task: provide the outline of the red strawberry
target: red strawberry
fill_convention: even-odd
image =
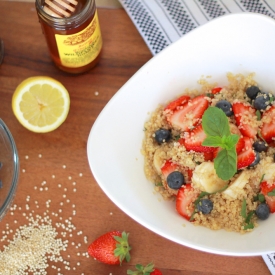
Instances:
[[[93,242],[89,245],[88,250],[89,255],[99,261],[106,264],[117,265],[122,263],[125,259],[128,263],[130,260],[130,252],[131,248],[128,243],[128,233],[116,231],[112,231],[107,233],[106,233],[98,238]]]
[[[253,163],[256,157],[256,156],[255,152],[253,148],[253,144],[250,138],[246,137],[243,137],[244,146],[237,156],[237,169],[241,169],[246,167]]]
[[[162,167],[161,168],[162,173],[165,179],[167,179],[168,175],[173,172],[177,170],[179,166],[175,163],[174,163],[170,160],[166,160],[166,161]]]
[[[165,107],[165,110],[168,110],[173,111],[179,107],[184,105],[190,98],[190,96],[182,95],[184,96],[182,96],[171,102]]]
[[[166,180],[169,174],[175,171],[178,171],[179,169],[179,165],[175,163],[170,160],[166,160],[166,161],[162,167],[161,166],[161,171],[163,175],[165,180]],[[182,167],[182,172],[184,172],[186,182],[190,182],[192,177],[193,172],[194,171],[185,167]]]
[[[154,271],[149,274],[151,275],[162,275],[162,272],[158,269],[154,269]]]
[[[275,107],[273,106],[270,107],[270,108],[263,113],[262,118],[263,126],[262,124],[261,133],[262,137],[264,138],[267,143],[272,143],[270,142],[274,141],[275,135]]]
[[[213,88],[211,91],[212,95],[213,94],[221,93],[219,92],[223,89],[220,87],[215,87],[217,88]]]
[[[187,169],[187,172],[188,178],[187,182],[190,182],[192,178],[193,174],[193,170],[189,169]]]
[[[199,124],[197,127],[192,130],[184,140],[184,145],[187,151],[192,151],[204,153],[202,152],[214,152],[216,148],[214,147],[203,146],[202,143],[205,140],[206,136],[206,135],[202,127],[202,124]]]
[[[185,218],[185,219],[190,220],[192,214],[194,210],[194,206],[193,203],[195,200],[197,196],[192,187],[191,184],[185,184],[187,185],[183,185],[178,191],[176,199],[176,209],[179,214]]]
[[[245,146],[245,141],[246,137],[240,137],[237,144],[236,145],[236,152],[237,154],[241,153],[241,152]]]
[[[261,182],[260,186],[261,190],[261,192],[265,197],[266,202],[268,205],[270,209],[270,212],[273,213],[275,212],[275,196],[270,196],[267,194],[275,189],[275,183],[273,184],[269,184],[266,182]]]
[[[154,264],[152,263],[150,263],[146,266],[144,266],[140,264],[138,264],[135,266],[136,270],[135,271],[127,270],[127,274],[130,275],[162,275],[162,272],[158,269],[154,268]]]
[[[167,119],[170,124],[174,127],[182,130],[183,131],[189,131],[191,128],[199,123],[203,115],[204,111],[208,108],[209,104],[209,97],[207,100],[207,97],[203,95],[191,99],[182,106],[173,111],[172,113],[170,112],[167,113]]]
[[[255,139],[255,138],[257,134],[257,128],[258,130],[257,122],[256,109],[254,108],[250,105],[239,102],[236,102],[232,104],[232,108],[236,122],[237,125],[242,135]]]
[[[203,153],[204,157],[204,160],[207,161],[213,161],[214,157],[214,150],[213,152],[211,151],[209,152],[205,152]]]

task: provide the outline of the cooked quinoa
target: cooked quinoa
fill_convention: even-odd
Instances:
[[[155,190],[160,193],[165,200],[175,200],[178,190],[172,189],[168,186],[160,168],[164,165],[165,161],[170,160],[182,167],[187,168],[193,171],[199,164],[206,162],[204,154],[192,151],[187,151],[185,147],[179,142],[179,138],[186,134],[171,126],[167,120],[167,113],[164,105],[160,105],[152,113],[149,120],[144,124],[144,133],[145,135],[142,146],[142,153],[144,156],[145,164],[144,169],[146,177],[155,185]],[[213,210],[208,214],[203,214],[200,212],[193,213],[193,224],[203,226],[215,230],[224,229],[228,231],[233,231],[243,233],[253,230],[244,228],[244,219],[241,213],[244,200],[246,201],[246,212],[255,211],[260,202],[255,199],[259,192],[261,179],[265,172],[265,166],[274,163],[274,158],[275,148],[269,146],[267,152],[260,152],[260,161],[255,167],[242,169],[241,172],[248,171],[248,181],[235,199],[222,192],[218,192],[207,197],[213,202]],[[228,80],[227,86],[223,87],[221,92],[212,95],[210,106],[215,106],[219,100],[225,99],[231,103],[237,100],[246,104],[249,100],[245,92],[248,87],[258,85],[254,79],[254,74],[250,74],[246,76],[239,74],[235,75],[230,72],[227,76]],[[197,90],[189,90],[183,91],[183,95],[190,95],[191,99],[195,95],[210,94],[212,90],[217,87],[217,83],[210,83],[205,78],[199,81],[201,88]],[[155,139],[155,133],[160,128],[171,129],[172,140],[158,144]],[[228,187],[239,176],[240,170],[236,175],[228,181]],[[200,194],[203,190],[198,189],[193,183],[191,177],[191,184],[197,194]],[[229,123],[236,125],[234,115],[228,117]],[[253,215],[251,221],[257,227],[257,216]],[[186,169],[181,169],[182,174],[187,178],[187,173]],[[255,120],[254,122],[260,128],[262,121]],[[242,118],[244,122],[247,116],[244,114]]]

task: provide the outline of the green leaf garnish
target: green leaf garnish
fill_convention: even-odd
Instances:
[[[209,107],[204,113],[202,120],[203,129],[207,136],[217,136],[221,137],[225,135],[226,136],[230,135],[230,130],[228,120],[226,116],[222,110],[216,107]]]
[[[221,179],[225,180],[229,180],[237,171],[237,162],[236,145],[239,139],[239,135],[231,134],[229,124],[227,117],[222,110],[216,107],[209,107],[204,113],[202,120],[202,126],[205,133],[207,137],[202,144],[203,146],[218,147],[222,148],[222,149],[214,160],[214,166],[217,174]]]
[[[257,133],[260,138],[261,139],[266,143],[267,143],[263,137],[262,136],[261,132],[258,130]]]
[[[246,212],[246,201],[247,200],[243,199],[241,211],[241,216],[244,218],[246,218],[247,213]]]
[[[194,216],[197,212],[196,205],[197,207],[197,205],[203,197],[215,194],[223,191],[228,188],[228,185],[225,185],[224,187],[216,191],[211,193],[204,191],[201,192],[195,201],[194,200],[195,209],[192,214],[190,218],[190,221],[193,221],[194,217]]]
[[[261,113],[258,109],[256,112],[257,120],[260,121],[261,119]]]
[[[164,185],[160,182],[161,183],[155,183],[155,186],[162,186]]]
[[[275,196],[275,189],[271,190],[273,191],[267,193],[268,196]]]
[[[253,216],[255,213],[255,211],[250,211],[247,215],[247,208],[246,199],[243,199],[242,203],[241,214],[241,215],[244,219],[244,230],[251,229],[255,228],[254,227],[253,221],[252,223],[251,220]]]
[[[255,213],[255,211],[250,211],[245,219],[245,223],[250,224],[251,223],[251,219]]]
[[[260,180],[260,183],[263,181],[265,174],[263,174]]]
[[[265,202],[265,196],[263,194],[259,193],[258,195],[254,197],[254,201],[260,201],[261,203]]]
[[[237,171],[237,158],[236,149],[234,148],[229,150],[223,149],[220,151],[219,152],[217,156],[214,160],[214,167],[219,178],[221,178],[223,180],[227,180],[231,178]]]
[[[253,223],[249,223],[249,224],[244,225],[244,229],[246,230],[249,229],[253,229],[254,228],[254,224]]]

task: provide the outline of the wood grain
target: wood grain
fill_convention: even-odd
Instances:
[[[101,60],[97,67],[87,73],[75,76],[64,73],[55,68],[49,57],[46,46],[37,17],[34,4],[18,2],[2,2],[0,4],[0,35],[5,44],[5,55],[3,63],[0,67],[0,116],[9,127],[15,139],[18,148],[20,160],[20,178],[14,204],[18,206],[16,211],[9,211],[0,224],[0,238],[6,229],[6,224],[15,230],[18,226],[28,223],[22,213],[42,214],[46,210],[45,201],[51,198],[50,216],[53,211],[59,215],[52,219],[64,219],[71,217],[76,229],[73,233],[74,237],[68,237],[70,245],[63,255],[75,269],[68,270],[63,274],[122,275],[137,263],[146,264],[152,261],[167,275],[227,275],[240,274],[244,275],[257,274],[265,275],[270,274],[261,257],[229,257],[210,254],[198,251],[176,244],[157,235],[143,227],[126,215],[112,203],[98,186],[88,166],[86,149],[89,132],[95,120],[106,104],[125,82],[144,64],[153,57],[135,27],[123,9],[99,9],[99,17],[104,43],[104,48]],[[45,134],[32,133],[21,126],[12,113],[11,100],[14,89],[23,79],[37,75],[45,75],[53,77],[62,82],[68,89],[71,99],[71,106],[68,118],[62,126],[53,132]],[[132,259],[130,263],[115,267],[102,264],[77,254],[86,252],[88,244],[83,243],[83,237],[87,235],[89,243],[104,232],[115,229],[129,231],[132,250]],[[57,271],[49,267],[47,271],[49,275],[57,274]],[[81,247],[75,248],[74,242],[82,242]],[[25,210],[27,202],[32,210]],[[39,191],[47,186],[49,191]],[[76,234],[82,230],[81,236]],[[55,264],[61,268],[63,264]],[[73,209],[77,211],[73,216]]]

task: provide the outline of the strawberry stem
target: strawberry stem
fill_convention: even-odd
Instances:
[[[124,260],[124,259],[128,262],[129,262],[131,257],[129,252],[131,249],[130,245],[129,247],[128,239],[129,233],[126,233],[124,230],[121,235],[121,237],[117,236],[114,236],[114,239],[117,241],[116,248],[114,251],[114,255],[118,257],[119,257],[120,263],[121,265]]]
[[[139,264],[138,264],[135,266],[136,270],[134,271],[131,270],[127,270],[127,274],[130,275],[150,275],[154,270],[154,265],[152,262],[150,263],[144,267],[143,265]]]

